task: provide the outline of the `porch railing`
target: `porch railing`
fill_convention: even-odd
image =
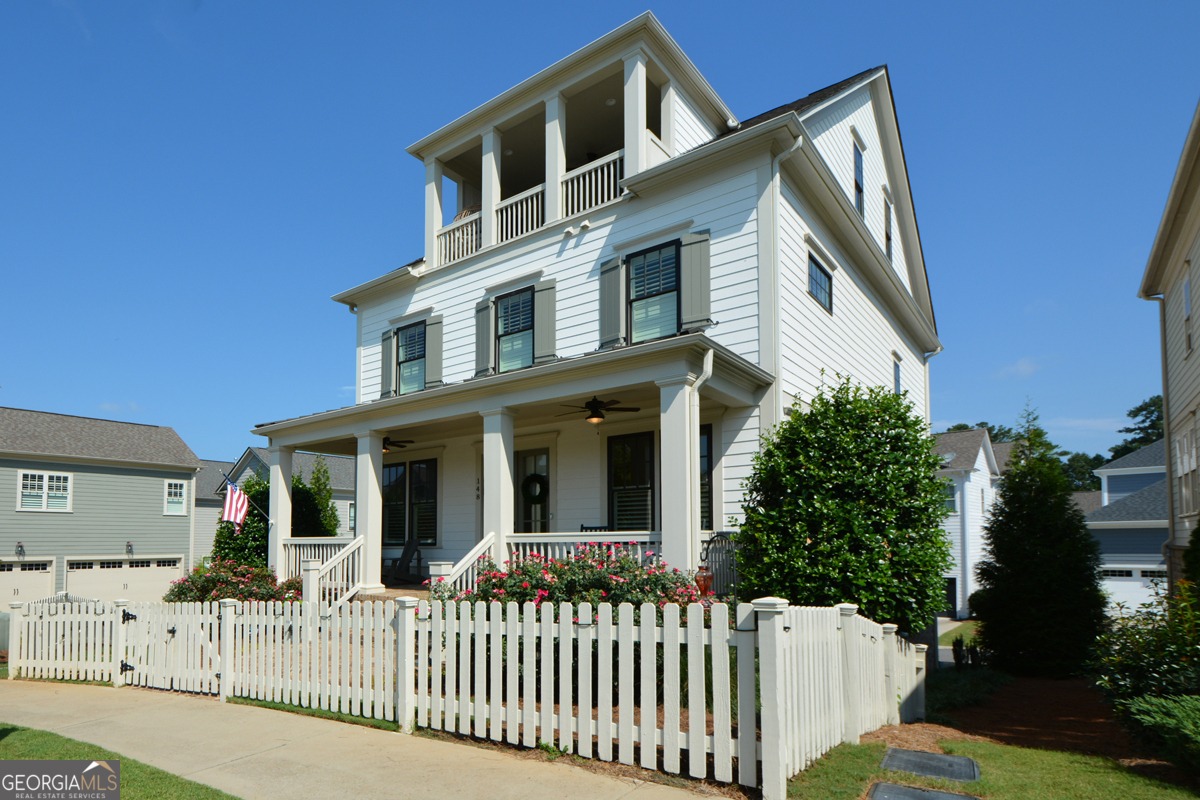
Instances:
[[[481,245],[481,214],[478,212],[443,228],[437,233],[437,242],[439,258],[439,264],[447,264],[473,254],[479,250]]]
[[[317,574],[316,582],[317,600],[332,605],[339,605],[351,599],[363,585],[363,562],[362,551],[365,538],[360,536],[336,553],[334,557],[324,562]],[[305,597],[306,601],[314,599]]]
[[[453,585],[456,591],[469,591],[475,587],[477,574],[477,562],[480,557],[490,551],[495,539],[495,533],[488,533],[462,558],[455,565],[448,575],[444,576],[444,581]]]
[[[562,180],[563,217],[569,217],[615,199],[621,194],[620,182],[623,177],[623,164],[624,150],[619,150],[567,173]]]
[[[356,540],[352,537],[324,537],[300,538],[285,538],[283,542],[285,558],[283,573],[284,578],[300,577],[302,573],[302,562],[306,560],[315,560],[326,563],[348,545]]]
[[[497,237],[500,243],[522,236],[539,228],[544,224],[545,216],[544,200],[545,196],[545,184],[541,184],[503,201],[496,206]]]
[[[640,559],[649,558],[656,561],[660,559],[661,532],[637,532],[558,533],[516,534],[508,535],[505,540],[510,561],[523,560],[531,554],[538,554],[546,558],[559,560],[573,556],[579,546],[591,543],[624,547]]]

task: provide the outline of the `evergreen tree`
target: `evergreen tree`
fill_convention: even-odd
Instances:
[[[1163,400],[1161,395],[1155,395],[1126,412],[1127,416],[1135,421],[1131,426],[1117,430],[1120,433],[1134,434],[1109,450],[1114,460],[1160,440],[1164,435],[1163,410]]]
[[[269,529],[266,517],[257,510],[269,511],[270,485],[264,477],[258,474],[250,474],[241,487],[250,501],[247,517],[238,531],[231,522],[220,522],[217,528],[211,556],[217,560],[231,560],[238,564],[255,567],[276,566],[268,563]],[[333,535],[325,526],[319,504],[313,491],[297,473],[292,476],[292,537],[313,537]]]
[[[1095,491],[1101,488],[1101,479],[1092,472],[1109,461],[1101,455],[1097,454],[1090,456],[1082,452],[1063,452],[1058,454],[1065,459],[1064,466],[1064,471],[1072,491]]]
[[[933,476],[940,464],[923,419],[915,415],[906,398],[882,387],[863,389],[846,381],[814,398],[808,413],[795,412],[764,438],[746,486],[745,519],[736,535],[741,597],[780,596],[795,604],[825,606],[846,602],[857,603],[868,618],[897,624],[902,632],[920,631],[945,604],[945,573],[951,565],[949,545],[940,525],[945,515],[945,482]]]
[[[1099,585],[1100,548],[1071,497],[1071,489],[1061,461],[1032,409],[1025,410],[1018,438],[984,534],[987,559],[977,564],[976,573],[981,588],[970,596],[970,606],[981,624],[978,638],[996,667],[1013,673],[1062,677],[1076,673],[1085,663],[1104,624],[1106,599]]]
[[[314,499],[320,512],[320,518],[323,527],[329,535],[336,535],[340,524],[340,519],[333,498],[333,492],[330,475],[327,463],[322,455],[318,454],[315,457],[310,486]]]

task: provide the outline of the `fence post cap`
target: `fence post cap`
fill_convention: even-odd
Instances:
[[[417,598],[408,596],[401,596],[394,599],[398,607],[404,609],[412,609],[416,608],[419,602]]]
[[[917,653],[925,653],[928,649],[928,645],[924,644],[915,644],[914,646]]]
[[[303,559],[301,562],[301,569],[306,571],[309,570],[319,570],[322,564],[321,559]]]
[[[858,605],[849,603],[842,603],[836,605],[842,617],[847,617],[854,616],[858,613],[859,607]]]
[[[787,609],[789,604],[786,599],[775,597],[764,597],[752,601],[752,606],[756,612],[781,612]]]
[[[10,601],[8,605],[12,609],[17,609],[21,608],[24,604],[18,601]]]
[[[113,601],[113,605],[119,608],[129,605],[130,601],[126,599],[117,599]]]
[[[898,629],[898,625],[891,623],[884,623],[882,626],[884,636],[888,636],[895,635]]]
[[[239,601],[229,598],[224,598],[219,601],[219,605],[222,607],[228,607],[234,605],[236,605]]]

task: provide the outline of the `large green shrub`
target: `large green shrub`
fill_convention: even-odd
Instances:
[[[215,536],[212,554],[214,560],[231,560],[236,563],[254,566],[277,566],[267,564],[268,546],[268,526],[266,517],[257,510],[269,511],[270,483],[258,474],[250,474],[241,487],[251,502],[247,515],[240,530],[236,530],[233,524],[228,522],[219,523]],[[305,484],[298,472],[292,475],[292,537],[336,536],[338,521],[335,509],[330,516],[329,506],[332,502],[331,489],[327,500],[320,499],[328,486],[328,473],[325,469],[325,487],[321,486],[316,468],[314,468],[314,482],[322,495]]]
[[[228,599],[252,601],[301,601],[301,578],[293,578],[278,584],[275,573],[269,569],[238,564],[230,560],[215,561],[207,567],[198,567],[183,578],[174,582],[164,598],[164,602],[206,602]]]
[[[431,583],[432,599],[513,602],[586,603],[634,604],[652,603],[659,606],[669,603],[685,604],[700,601],[699,590],[686,574],[661,564],[645,562],[628,547],[589,544],[579,548],[574,556],[563,559],[549,559],[535,554],[516,562],[506,562],[506,570],[499,570],[490,556],[483,556],[477,564],[477,581],[473,590],[458,592],[449,584],[441,580]]]
[[[1200,594],[1194,584],[1181,580],[1173,596],[1158,588],[1151,602],[1131,612],[1114,617],[1108,629],[1096,642],[1093,670],[1097,687],[1114,700],[1131,700],[1141,696],[1200,695]]]
[[[1184,577],[1193,584],[1200,583],[1200,535],[1193,534],[1190,539],[1189,545],[1183,554],[1183,567]]]
[[[1105,623],[1105,597],[1099,584],[1100,549],[1075,502],[1057,450],[1037,423],[1038,415],[1029,409],[1023,415],[1019,441],[1012,454],[984,532],[986,558],[977,564],[976,572],[981,588],[970,596],[970,608],[981,624],[976,637],[996,668],[1016,674],[1062,677],[1082,670]]]
[[[796,604],[826,606],[844,602],[857,603],[868,618],[897,624],[903,633],[922,629],[945,604],[945,573],[952,565],[949,543],[940,526],[946,513],[944,483],[933,475],[941,465],[923,419],[915,415],[907,398],[880,387],[865,389],[846,381],[816,396],[808,413],[794,413],[764,438],[746,486],[745,519],[736,535],[740,597],[780,596]]]
[[[1200,697],[1192,696],[1170,697],[1156,697],[1149,696],[1134,699],[1124,704],[1124,711],[1136,721],[1153,733],[1160,743],[1167,757],[1178,766],[1194,772],[1200,772]]]

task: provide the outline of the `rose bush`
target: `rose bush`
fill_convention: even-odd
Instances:
[[[288,602],[301,600],[301,579],[297,577],[279,583],[272,569],[237,563],[230,559],[215,561],[207,567],[197,567],[182,579],[173,582],[171,587],[163,598],[164,602],[208,602],[226,599],[253,601],[281,601]]]

